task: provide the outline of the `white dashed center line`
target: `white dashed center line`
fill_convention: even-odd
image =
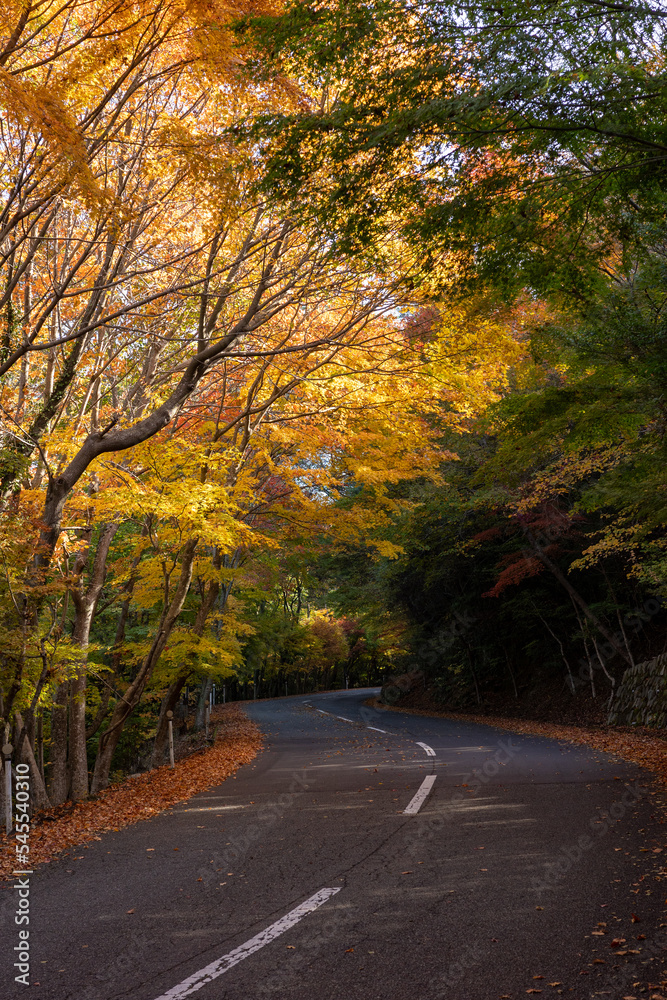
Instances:
[[[267,928],[232,951],[211,963],[162,995],[156,1000],[181,1000],[203,987],[266,945],[298,923],[304,917],[318,908],[339,891],[341,887],[322,889]]]
[[[428,756],[436,756],[435,751],[431,747],[426,744],[422,742],[417,741],[417,745],[423,748]]]
[[[353,724],[354,719],[353,721],[345,717],[334,715],[323,710],[318,708],[317,711],[322,714],[336,718],[342,721],[345,721]]]
[[[403,814],[412,815],[417,814],[428,796],[436,779],[436,775],[430,775],[425,778],[416,794],[405,809]]]
[[[388,732],[386,731],[372,726],[368,726],[365,728],[385,734]]]

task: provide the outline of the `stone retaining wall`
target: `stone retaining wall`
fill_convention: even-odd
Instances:
[[[609,725],[636,725],[663,728],[667,726],[667,652],[654,659],[627,669],[624,674],[611,706],[608,718]]]

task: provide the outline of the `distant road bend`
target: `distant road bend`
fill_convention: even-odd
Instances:
[[[31,997],[64,1000],[250,1000],[267,997],[296,1000],[492,1000],[537,992],[576,999],[664,996],[665,882],[659,881],[665,827],[647,788],[651,775],[604,755],[544,738],[522,736],[471,723],[370,709],[364,703],[375,692],[354,690],[257,702],[248,710],[267,736],[267,749],[236,777],[146,822],[104,836],[89,847],[36,870],[31,882]],[[23,995],[12,979],[12,931],[3,936],[8,996]]]

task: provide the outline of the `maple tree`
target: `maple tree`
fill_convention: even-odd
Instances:
[[[365,603],[369,614],[391,611],[403,621],[403,655],[394,659],[394,668],[415,666],[424,671],[444,702],[462,706],[542,688],[553,713],[581,708],[582,682],[603,713],[625,668],[660,651],[664,635],[664,541],[665,535],[663,286],[654,266],[634,267],[630,277],[617,268],[617,279],[582,315],[556,310],[527,314],[523,347],[501,397],[473,420],[443,427],[442,446],[459,457],[440,469],[448,488],[419,484],[409,488],[411,498],[422,502],[397,518],[393,538],[405,551],[393,564],[372,568],[362,585],[338,588],[337,613],[348,613]]]
[[[665,5],[661,3],[550,2],[490,4],[441,0],[421,8],[401,0],[384,0],[376,4],[294,2],[277,13],[246,18],[242,37],[251,36],[277,73],[288,70],[302,81],[305,98],[299,107],[261,110],[249,116],[248,132],[263,144],[268,164],[265,188],[281,198],[308,182],[312,193],[312,210],[329,221],[342,243],[354,249],[367,245],[388,227],[400,226],[406,238],[419,246],[422,258],[421,279],[464,290],[490,282],[514,293],[528,287],[585,295],[618,232],[629,246],[641,240],[641,229],[649,220],[659,225],[664,213],[665,140],[664,127]]]
[[[661,3],[435,4],[423,9],[390,0],[376,5],[293,3],[277,13],[244,19],[240,37],[253,39],[276,71],[297,75],[305,94],[301,106],[253,112],[246,131],[260,143],[269,166],[262,187],[277,200],[308,185],[312,218],[328,218],[339,245],[358,255],[391,230],[421,253],[414,279],[431,298],[445,295],[450,316],[477,299],[516,331],[516,309],[526,322],[521,341],[498,340],[496,399],[480,384],[469,415],[443,428],[441,445],[459,460],[440,467],[446,490],[423,483],[407,488],[406,511],[395,512],[392,539],[405,552],[375,568],[354,542],[330,580],[340,614],[358,612],[360,603],[375,621],[392,615],[402,621],[404,657],[393,656],[394,668],[418,661],[445,697],[482,700],[483,691],[529,683],[532,651],[545,647],[567,686],[579,660],[597,694],[593,671],[612,689],[625,665],[660,648],[661,616],[637,632],[634,611],[664,594],[664,151],[665,8]],[[449,401],[427,417],[439,424]],[[368,566],[364,576],[349,568],[362,561]],[[471,387],[475,376],[465,371],[462,384]]]
[[[407,11],[403,3],[309,5],[79,2],[2,5],[0,219],[1,717],[18,759],[31,767],[34,803],[39,809],[101,793],[120,771],[164,762],[168,712],[179,713],[184,690],[197,689],[194,726],[203,727],[213,683],[240,694],[285,693],[356,681],[374,683],[406,665],[423,668],[442,698],[465,705],[508,683],[516,696],[528,685],[536,649],[571,687],[581,660],[593,696],[659,642],[660,614],[637,634],[626,616],[664,588],[664,384],[663,10],[588,4],[589,37],[580,40],[572,5],[562,3],[489,9],[473,4]]]
[[[326,233],[300,223],[294,203],[270,206],[255,192],[252,150],[230,140],[228,127],[253,108],[293,100],[290,84],[248,80],[229,28],[239,9],[197,4],[4,4],[0,81],[3,106],[2,301],[2,399],[3,719],[16,727],[16,756],[29,758],[39,803],[86,797],[90,787],[90,749],[97,743],[92,789],[107,784],[114,750],[158,665],[169,690],[158,728],[158,751],[166,710],[194,669],[227,670],[239,659],[237,636],[247,630],[232,602],[238,568],[256,548],[275,546],[280,524],[301,520],[321,531],[328,471],[322,455],[343,446],[347,423],[371,408],[378,428],[366,431],[367,442],[379,435],[397,394],[408,393],[412,361],[391,314],[398,306],[399,260],[381,274],[371,262],[348,263],[332,254]],[[140,640],[127,638],[128,620],[145,613],[151,628]],[[44,781],[39,731],[48,708],[48,781]],[[99,635],[102,615],[116,619],[112,637]],[[409,451],[409,434],[395,452]]]

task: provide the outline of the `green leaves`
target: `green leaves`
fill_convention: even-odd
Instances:
[[[659,219],[667,164],[663,7],[567,4],[509,4],[495,10],[483,4],[437,2],[422,10],[396,2],[371,8],[362,2],[320,10],[297,4],[273,21],[264,20],[256,36],[279,64],[281,60],[303,84],[305,101],[296,112],[251,121],[248,132],[262,146],[269,168],[264,187],[282,198],[303,184],[313,189],[309,209],[331,226],[339,246],[356,253],[396,225],[428,261],[456,260],[444,287],[466,288],[490,281],[510,296],[526,286],[550,293],[564,290],[587,299],[615,239],[613,220],[623,208]],[[418,276],[427,282],[429,265]]]

